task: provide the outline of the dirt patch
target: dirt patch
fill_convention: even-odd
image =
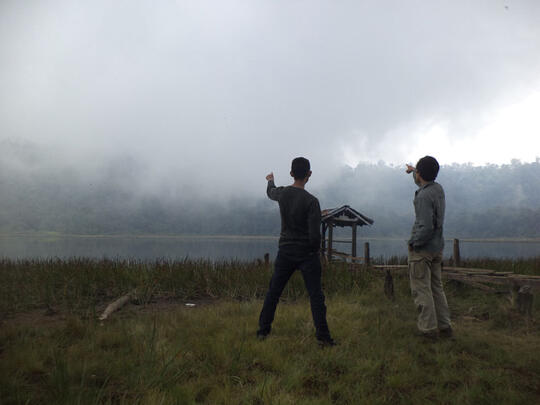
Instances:
[[[13,326],[17,327],[24,326],[47,327],[53,327],[61,325],[66,319],[67,313],[61,313],[57,311],[52,311],[49,309],[37,309],[18,313],[10,314],[0,321],[0,326]]]
[[[128,308],[138,310],[136,311],[146,312],[165,311],[171,309],[176,309],[179,307],[193,308],[194,309],[210,305],[214,305],[221,301],[217,299],[206,298],[190,300],[180,300],[172,298],[160,298],[143,304],[137,303],[130,303]]]
[[[8,314],[4,319],[0,320],[0,326],[23,327],[31,326],[41,328],[51,328],[64,325],[67,319],[74,316],[87,319],[87,315],[75,314],[67,310],[47,308],[42,308],[29,311]],[[146,313],[165,312],[181,308],[196,309],[221,302],[219,300],[207,298],[191,300],[180,300],[168,297],[154,299],[155,300],[142,304],[136,301],[129,302],[126,306],[111,314],[109,319],[120,318],[128,318],[134,314],[140,313],[142,314]],[[108,305],[108,303],[104,303],[96,307],[96,320]]]

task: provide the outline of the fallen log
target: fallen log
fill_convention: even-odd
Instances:
[[[109,315],[118,310],[128,303],[130,300],[134,298],[136,294],[136,290],[133,290],[133,291],[119,298],[108,305],[102,314],[99,318],[100,321],[106,320],[109,316]]]

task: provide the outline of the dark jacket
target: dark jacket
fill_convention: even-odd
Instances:
[[[303,189],[291,186],[281,187],[276,187],[273,181],[268,181],[267,194],[269,198],[279,203],[281,219],[281,230],[279,244],[280,250],[284,250],[297,256],[310,255],[319,252],[321,237],[320,233],[321,213],[320,207],[318,199]]]

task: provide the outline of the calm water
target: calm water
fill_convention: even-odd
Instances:
[[[273,258],[277,252],[277,238],[194,237],[39,237],[17,236],[0,236],[0,257],[14,259],[21,258],[66,258],[70,257],[115,258],[123,258],[149,260],[160,258],[174,259],[197,258],[216,260],[227,259],[251,260],[263,257],[266,252]],[[504,242],[462,242],[460,248],[462,257],[482,257],[511,258],[540,256],[540,243]],[[371,257],[405,256],[406,252],[405,241],[393,239],[379,240],[369,240]],[[338,250],[349,253],[351,248],[351,244],[335,244]],[[452,241],[447,241],[444,255],[449,258],[452,253]],[[363,255],[364,240],[358,239],[358,254]]]

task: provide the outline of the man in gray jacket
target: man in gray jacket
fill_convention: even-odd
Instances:
[[[414,182],[420,187],[415,193],[414,204],[416,217],[408,244],[409,256],[408,254],[410,284],[413,298],[418,311],[417,327],[422,335],[428,338],[445,337],[452,337],[452,331],[449,310],[441,279],[442,263],[442,253],[444,245],[443,232],[443,226],[445,210],[445,195],[442,186],[434,181],[439,171],[439,165],[436,159],[430,156],[426,156],[418,161],[416,168],[407,165],[407,173],[413,173]]]

